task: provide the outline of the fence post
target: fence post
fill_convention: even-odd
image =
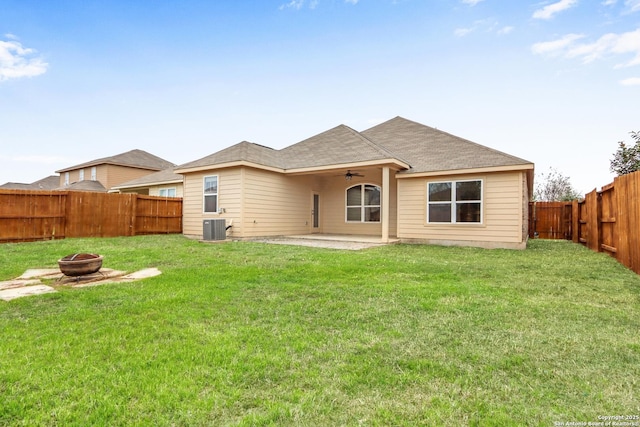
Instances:
[[[571,240],[575,243],[579,243],[579,203],[577,199],[572,201],[571,206],[572,211],[572,215]]]

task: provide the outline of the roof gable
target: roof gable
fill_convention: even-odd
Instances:
[[[180,165],[177,169],[186,169],[203,167],[228,163],[244,161],[270,167],[282,168],[279,151],[264,146],[246,141],[243,141],[234,145],[197,160]]]
[[[287,169],[293,169],[342,164],[378,160],[386,159],[395,157],[382,148],[378,146],[356,131],[345,125],[340,125],[281,150]]]
[[[425,125],[405,119],[400,116],[361,132],[368,138],[401,158],[405,159],[412,167],[403,173],[413,173],[443,171],[523,165],[531,164],[531,162],[467,140]]]
[[[175,166],[174,164],[143,150],[136,149],[116,155],[93,160],[88,162],[69,167],[56,171],[58,173],[95,166],[106,164],[131,167],[142,169],[146,169],[160,171]]]

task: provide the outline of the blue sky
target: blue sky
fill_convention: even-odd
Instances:
[[[609,162],[620,140],[631,142],[628,132],[640,130],[640,0],[555,0],[543,1],[453,0],[343,0],[183,1],[0,0],[0,182],[31,182],[53,173],[57,169],[139,148],[178,164],[194,160],[244,140],[280,149],[342,123],[360,131],[399,115],[535,162],[538,174],[552,167],[569,177],[578,190],[586,192],[610,182]]]

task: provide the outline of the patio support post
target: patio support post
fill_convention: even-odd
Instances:
[[[382,215],[382,243],[389,243],[389,223],[390,201],[390,189],[389,176],[390,170],[388,166],[384,166],[382,170],[382,199],[381,203]]]

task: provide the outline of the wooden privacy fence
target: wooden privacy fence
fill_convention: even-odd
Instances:
[[[0,190],[0,243],[69,238],[74,237],[109,237],[151,234],[182,233],[182,199],[129,194],[61,191]]]
[[[529,237],[552,239],[564,239],[583,244],[595,251],[608,253],[616,258],[621,263],[640,274],[640,171],[615,178],[613,183],[605,186],[599,191],[595,190],[585,195],[584,200],[568,202],[532,202],[529,207]]]

